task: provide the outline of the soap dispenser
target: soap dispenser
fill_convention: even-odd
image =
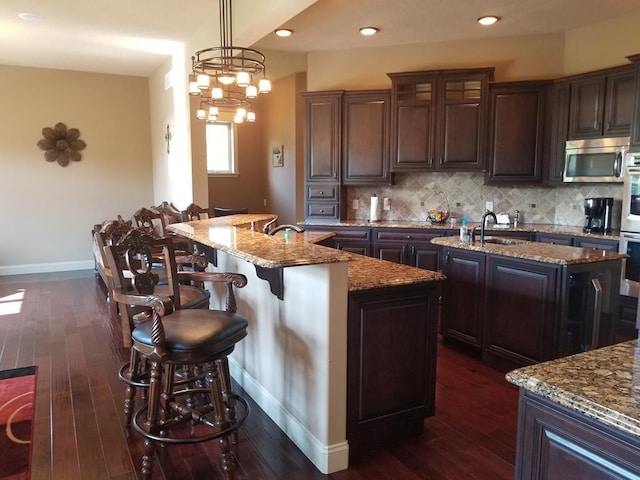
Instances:
[[[463,216],[461,223],[460,230],[460,241],[466,243],[468,243],[469,234],[468,229],[467,220],[467,216]]]

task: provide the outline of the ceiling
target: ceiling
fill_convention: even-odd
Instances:
[[[255,43],[256,48],[302,52],[388,46],[394,45],[561,32],[625,14],[640,12],[640,1],[634,0],[498,0],[316,0],[306,9],[284,22],[276,12],[260,22],[267,35]],[[199,28],[206,27],[208,22],[217,28],[217,2],[213,0],[189,0],[182,2],[171,0],[1,0],[0,5],[0,64],[146,76],[153,72],[167,57]],[[483,14],[495,14],[503,19],[492,27],[480,27],[475,20]],[[356,31],[363,25],[375,25],[381,29],[374,37],[362,37]],[[270,31],[283,25],[294,30],[294,35],[286,39],[278,38]],[[263,0],[235,0],[242,5],[242,11],[252,11],[251,5],[265,5]],[[17,15],[24,12],[36,15],[37,19],[21,20]],[[234,17],[234,28],[241,21]],[[292,4],[295,0],[280,0]]]

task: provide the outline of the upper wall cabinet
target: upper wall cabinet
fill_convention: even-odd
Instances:
[[[635,55],[627,58],[632,61],[634,66],[634,110],[631,131],[631,149],[634,151],[640,151],[640,55]]]
[[[363,91],[345,92],[343,99],[343,111],[342,134],[343,143],[342,158],[342,185],[366,185],[390,183],[389,162],[389,122],[390,90],[371,90]]]
[[[569,139],[591,138],[630,135],[631,122],[633,114],[634,94],[634,69],[632,64],[600,71],[575,77],[571,82],[571,92],[569,134]]]
[[[551,185],[562,184],[565,159],[565,147],[568,136],[570,93],[570,83],[565,80],[559,80],[554,82],[547,96],[547,109],[550,117],[548,162],[545,166],[545,183]]]
[[[491,84],[489,88],[489,145],[488,166],[485,176],[485,184],[542,184],[543,161],[545,156],[545,126],[546,94],[551,82],[540,81],[538,82],[515,82]]]
[[[332,91],[330,92],[307,93],[303,94],[305,102],[305,155],[307,180],[311,181],[334,182],[339,182],[339,175],[341,140],[341,112],[343,91]]]
[[[487,101],[488,82],[493,78],[493,68],[450,70],[388,74],[392,81],[391,112],[391,171],[482,171],[484,167],[484,152],[486,133]]]

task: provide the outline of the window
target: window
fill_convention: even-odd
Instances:
[[[224,122],[218,121],[218,122],[206,124],[206,136],[207,168],[209,174],[236,174],[237,172],[234,149],[234,124],[230,122]]]

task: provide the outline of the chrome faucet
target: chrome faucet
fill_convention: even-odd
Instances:
[[[298,233],[302,233],[306,230],[302,227],[297,225],[285,224],[284,225],[280,225],[266,232],[269,235],[273,235],[278,232],[284,230],[289,229],[293,230]]]
[[[481,220],[480,227],[480,245],[484,244],[485,228],[486,218],[489,216],[493,218],[495,224],[496,222],[497,224],[497,218],[494,212],[487,210],[483,215]]]

